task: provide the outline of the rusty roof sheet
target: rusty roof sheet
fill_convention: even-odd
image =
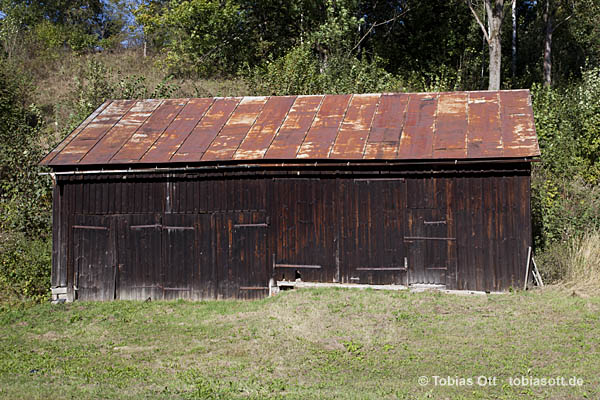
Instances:
[[[107,101],[94,112],[59,145],[42,160],[43,166],[82,166],[115,164],[150,164],[272,160],[429,160],[530,158],[540,156],[535,129],[530,92],[526,90],[507,91],[454,92],[442,93],[396,93],[374,94],[175,99],[161,100],[121,100]]]

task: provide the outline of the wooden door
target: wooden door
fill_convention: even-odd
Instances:
[[[76,215],[73,230],[74,252],[73,256],[74,262],[74,283],[76,299],[83,300],[111,300],[115,298],[116,284],[116,273],[114,229],[109,218],[102,216],[92,216]]]
[[[200,266],[203,260],[199,258],[196,220],[196,216],[189,214],[164,214],[161,232],[162,249],[161,256],[162,271],[160,281],[164,299],[192,298],[195,284],[200,278]]]
[[[261,298],[268,294],[269,271],[267,231],[269,227],[269,222],[264,211],[241,211],[233,213],[214,214],[215,228],[216,281],[218,281],[217,298]]]
[[[404,215],[404,179],[379,179],[356,179],[343,182],[340,186],[340,198],[345,200],[345,207],[340,211],[342,280],[346,282],[366,284],[406,284],[406,278],[404,260],[405,255],[403,243],[404,229],[403,223]]]
[[[424,177],[407,179],[407,201],[404,242],[406,250],[407,279],[409,284],[425,284],[446,285],[448,277],[454,274],[456,259],[454,225],[452,219],[452,213],[448,212],[448,199],[451,192],[451,182],[448,178]]]
[[[135,214],[121,217],[119,227],[119,256],[118,275],[119,279],[118,298],[128,300],[145,300],[149,298],[154,300],[163,298],[162,277],[162,230],[161,215],[147,214]]]
[[[448,234],[446,215],[446,210],[430,209],[407,209],[406,223],[407,231],[404,242],[407,248],[407,266],[409,270],[408,276],[409,284],[440,284],[445,285],[448,266],[448,241],[453,240]]]
[[[275,211],[273,218],[274,231],[272,256],[272,275],[275,280],[294,280],[298,278],[304,281],[323,282],[340,282],[339,241],[337,234],[338,223],[336,203],[337,186],[335,179],[301,178],[296,179],[286,178],[273,180],[273,203]]]

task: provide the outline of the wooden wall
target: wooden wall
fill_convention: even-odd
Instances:
[[[180,174],[72,175],[60,176],[54,192],[54,238],[52,286],[68,286],[70,295],[78,299],[258,298],[268,294],[268,279],[381,284],[443,284],[446,288],[495,291],[521,286],[524,278],[527,248],[531,243],[529,164],[509,171],[470,170],[425,172],[405,171],[345,171],[277,171],[263,174],[199,173]]]

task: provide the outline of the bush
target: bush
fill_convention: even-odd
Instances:
[[[41,301],[49,299],[51,263],[51,250],[52,246],[50,238],[37,239],[31,239],[21,234],[8,235],[4,234],[0,243],[0,301]]]
[[[352,55],[339,55],[330,57],[324,66],[308,43],[294,48],[285,55],[277,59],[268,62],[251,70],[247,77],[249,84],[257,94],[272,95],[341,93],[360,93],[390,91],[396,91],[400,89],[400,81],[384,69],[379,58],[371,60],[357,58]]]
[[[555,281],[563,279],[571,269],[572,246],[578,245],[583,232],[600,229],[600,120],[600,68],[593,68],[583,72],[583,80],[561,88],[542,88],[538,85],[533,86],[534,110],[537,130],[542,156],[542,162],[534,166],[532,181],[532,207],[534,242],[542,275],[546,280]]]
[[[586,182],[580,175],[569,178],[557,177],[540,167],[536,167],[533,172],[532,185],[532,210],[534,243],[540,264],[541,273],[544,279],[553,282],[562,279],[566,271],[565,266],[567,253],[565,250],[571,242],[580,236],[582,232],[590,230],[600,230],[600,188],[596,185]]]
[[[37,237],[50,229],[50,185],[48,179],[40,179],[38,173],[42,169],[37,165],[43,154],[43,149],[40,143],[41,139],[42,118],[39,110],[27,100],[29,93],[32,89],[27,76],[20,73],[7,63],[2,63],[0,70],[0,175],[1,179],[0,192],[0,232],[19,232]]]
[[[600,66],[582,72],[582,80],[561,88],[542,88],[538,83],[532,87],[534,112],[536,120],[536,127],[542,152],[543,167],[557,176],[570,177],[577,174],[581,176],[588,182],[595,184],[600,183]]]

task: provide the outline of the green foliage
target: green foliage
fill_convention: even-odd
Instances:
[[[456,71],[453,69],[442,65],[435,69],[437,70],[431,72],[425,71],[412,71],[403,79],[408,90],[420,92],[434,92],[460,90],[462,77],[460,71]]]
[[[361,60],[351,56],[347,57],[333,57],[329,59],[327,67],[323,70],[317,55],[312,51],[310,45],[306,44],[293,49],[286,55],[276,60],[268,62],[263,66],[255,68],[247,78],[256,93],[272,95],[303,94],[334,93],[360,93],[398,90],[399,81],[380,66],[381,60],[377,59],[370,61],[365,59]]]
[[[336,3],[328,1],[326,19],[317,30],[310,35],[304,43],[293,48],[283,56],[252,69],[248,77],[250,84],[258,93],[282,95],[287,94],[348,93],[361,93],[399,90],[399,80],[383,69],[383,60],[377,56],[369,57],[359,57],[355,52],[359,44],[355,33],[359,25],[365,22],[351,15],[344,2]]]
[[[77,54],[82,54],[86,52],[91,51],[98,45],[98,37],[94,34],[89,34],[83,31],[76,29],[69,34],[67,38],[67,43],[72,50]]]
[[[30,40],[41,48],[49,52],[57,53],[57,52],[65,42],[68,35],[65,27],[58,25],[46,20],[34,26],[31,32],[31,36]]]
[[[81,121],[94,110],[105,101],[112,97],[114,92],[114,88],[110,81],[111,72],[104,64],[93,59],[88,61],[79,77],[75,77],[75,94],[77,97],[76,115],[74,117],[75,121]]]
[[[538,260],[543,278],[547,282],[555,282],[564,278],[570,264],[570,255],[568,251],[570,244],[577,241],[587,231],[600,228],[600,189],[596,186],[587,183],[578,177],[571,179],[565,178],[561,180],[549,174],[539,171],[534,174],[532,181],[532,204],[534,243],[537,249]]]
[[[100,41],[119,35],[123,29],[125,22],[125,17],[114,10],[113,1],[89,0],[29,2],[9,0],[2,0],[0,4],[0,10],[6,15],[0,29],[0,38],[9,58],[17,53],[26,59],[32,55],[50,57],[56,57],[60,52],[61,48],[66,47],[78,54],[90,52],[96,49]]]
[[[357,18],[352,12],[353,1],[342,1],[338,2],[331,0],[326,1],[326,17],[324,21],[312,34],[310,38],[314,47],[319,53],[325,63],[330,55],[338,57],[344,53],[350,52],[357,46],[358,36],[357,38],[358,27],[364,23],[364,19]]]
[[[46,295],[49,285],[50,263],[50,242],[49,238],[51,195],[49,179],[38,177],[41,168],[37,165],[43,154],[40,138],[42,119],[39,109],[28,101],[32,88],[29,77],[18,72],[14,66],[2,59],[0,66],[0,248],[0,291],[4,299],[11,298],[41,300]]]
[[[534,237],[537,248],[543,248],[557,242],[565,242],[569,239],[591,228],[600,228],[600,190],[598,186],[585,182],[582,178],[577,176],[561,179],[540,168],[535,168],[532,181],[532,210],[534,222]]]
[[[21,234],[9,236],[4,236],[0,244],[0,293],[0,300],[4,301],[17,300],[29,300],[38,301],[47,300],[49,296],[51,261],[51,252],[52,244],[50,238],[31,239]]]
[[[583,80],[579,83],[562,88],[543,88],[537,83],[532,89],[535,101],[534,106],[536,118],[536,126],[542,152],[544,156],[544,166],[559,176],[570,176],[574,174],[581,174],[588,182],[597,183],[600,176],[600,68],[594,68],[583,72]]]
[[[560,279],[565,272],[565,249],[568,243],[590,229],[600,228],[600,116],[600,68],[596,67],[582,73],[582,81],[560,88],[542,88],[538,85],[533,86],[534,106],[537,132],[542,154],[542,163],[534,168],[532,183],[532,208],[535,246],[538,250],[546,253],[542,256],[544,267],[542,271],[547,279],[554,280]]]
[[[123,76],[101,62],[92,58],[88,60],[75,80],[76,85],[72,95],[72,107],[74,111],[71,117],[71,123],[67,125],[64,135],[67,134],[92,112],[105,101],[109,99],[130,99],[163,98],[171,97],[178,87],[169,76],[166,77],[152,88],[148,85],[144,76],[138,75],[131,75]]]
[[[37,165],[43,154],[39,136],[41,131],[42,122],[40,112],[35,105],[28,104],[29,93],[32,89],[28,77],[19,73],[8,63],[0,60],[0,186],[0,231],[14,231],[38,235],[48,230],[49,222],[50,197],[49,182],[37,176],[40,169]]]
[[[240,27],[244,25],[243,14],[235,1],[199,0],[183,1],[173,0],[164,8],[162,13],[155,14],[156,8],[153,4],[141,6],[136,12],[136,16],[147,32],[151,35],[157,32],[166,32],[164,42],[166,57],[163,62],[169,71],[181,75],[194,75],[213,74],[217,72],[231,72],[235,69],[237,61],[245,59],[247,47],[241,34]]]

